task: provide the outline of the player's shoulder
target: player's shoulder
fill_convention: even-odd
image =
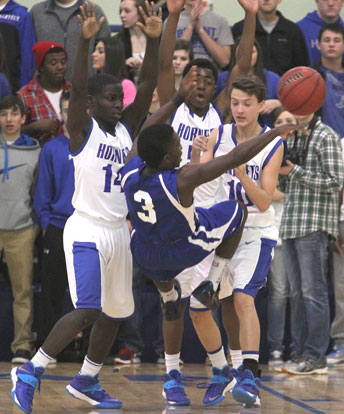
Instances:
[[[137,172],[141,171],[141,169],[145,166],[145,162],[137,155],[133,157],[122,167],[121,172],[122,180],[121,184],[123,188],[124,187],[129,177]]]

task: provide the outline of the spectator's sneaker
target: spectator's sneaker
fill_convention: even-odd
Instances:
[[[243,374],[243,365],[240,365],[237,369],[235,368],[231,368],[231,375],[235,378],[237,383],[239,383]],[[231,391],[232,393],[232,390]]]
[[[167,374],[165,374],[165,380],[162,395],[166,400],[167,405],[183,406],[190,405],[190,401],[185,392],[183,383],[182,378],[182,373],[176,370],[172,370]]]
[[[259,390],[260,382],[259,378],[255,378],[251,370],[245,370],[242,375],[241,381],[236,384],[233,389],[232,394],[234,399],[238,402],[244,404],[247,408],[256,407],[261,407],[261,399]]]
[[[297,363],[283,366],[283,371],[289,374],[300,375],[325,374],[328,374],[328,370],[326,358],[324,357],[317,359],[310,358],[303,358]]]
[[[282,368],[284,365],[284,363],[282,357],[282,352],[277,350],[275,350],[270,353],[268,364],[268,367],[278,372],[282,372]]]
[[[342,346],[335,349],[331,353],[327,355],[327,364],[330,366],[344,364],[344,346]]]
[[[15,353],[15,354],[11,361],[12,364],[25,364],[31,360],[32,355],[30,351],[22,349],[18,349]]]
[[[174,287],[177,292],[178,296],[177,301],[173,301],[163,302],[162,298],[161,300],[161,305],[164,319],[167,321],[172,321],[177,320],[181,317],[182,313],[181,291],[181,288],[179,283],[177,279],[174,279]]]
[[[219,301],[218,290],[214,291],[213,287],[213,283],[210,281],[206,280],[201,283],[192,293],[193,296],[201,303],[209,309],[211,310],[215,310],[217,309],[219,305]]]
[[[32,413],[32,404],[35,390],[40,387],[40,380],[43,375],[44,371],[44,367],[35,367],[30,360],[29,362],[22,366],[11,370],[11,378],[13,385],[12,391],[11,392],[12,398],[15,403],[20,409],[26,413]]]
[[[292,355],[291,359],[283,363],[282,368],[281,367],[282,372],[283,372],[287,373],[289,369],[295,369],[301,361],[303,361],[305,358]]]
[[[76,398],[87,402],[91,405],[98,408],[119,408],[122,406],[122,402],[111,396],[106,393],[101,387],[98,380],[98,374],[95,377],[78,374],[66,388],[67,392],[71,395]]]
[[[225,396],[225,393],[232,390],[236,383],[236,379],[232,376],[230,367],[228,365],[220,369],[213,367],[212,370],[213,375],[209,386],[204,396],[203,400],[203,404],[208,406],[217,404],[223,400]]]
[[[122,348],[115,357],[114,360],[115,363],[124,365],[137,364],[141,362],[140,355],[133,352],[131,349],[127,348]]]

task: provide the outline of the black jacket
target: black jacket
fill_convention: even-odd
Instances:
[[[288,70],[296,66],[309,66],[309,59],[305,40],[301,31],[297,24],[283,17],[281,13],[277,11],[279,19],[273,31],[269,34],[265,31],[257,16],[256,21],[256,30],[255,37],[261,47],[263,55],[264,67],[268,70],[272,71],[282,76]],[[235,39],[241,35],[243,30],[243,20],[233,25],[232,32]]]

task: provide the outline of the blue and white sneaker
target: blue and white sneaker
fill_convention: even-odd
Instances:
[[[182,373],[176,370],[172,370],[167,374],[165,374],[165,380],[163,388],[162,395],[166,400],[167,405],[176,406],[185,406],[190,405],[190,401],[185,392],[183,383],[182,378]]]
[[[44,371],[44,367],[34,367],[31,361],[30,361],[20,367],[14,368],[11,371],[11,378],[13,385],[13,387],[11,392],[12,398],[16,405],[24,412],[30,414],[32,411],[32,404],[35,390],[40,387],[40,380],[43,375]]]
[[[261,399],[259,390],[260,382],[259,378],[255,378],[251,370],[245,370],[242,375],[241,380],[234,387],[232,393],[234,399],[238,402],[244,404],[247,408],[256,407],[261,407]]]
[[[204,396],[203,400],[203,404],[208,406],[217,404],[223,400],[225,396],[225,393],[232,390],[236,383],[236,379],[232,376],[230,367],[227,365],[221,369],[221,370],[217,368],[213,367],[212,370],[213,375],[209,386]]]
[[[84,375],[78,374],[66,388],[67,392],[72,396],[76,398],[87,402],[91,405],[98,408],[119,408],[122,406],[122,402],[111,396],[106,393],[101,387],[98,380],[98,375],[94,376],[95,377]]]
[[[239,383],[243,374],[243,366],[242,364],[237,368],[231,368],[231,375],[235,378],[237,383]]]

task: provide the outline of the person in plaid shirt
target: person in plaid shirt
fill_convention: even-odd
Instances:
[[[25,86],[18,91],[18,96],[23,102],[26,107],[26,120],[25,125],[22,129],[22,132],[35,138],[39,141],[41,146],[63,132],[62,122],[60,113],[59,104],[61,95],[66,91],[71,89],[71,83],[65,80],[65,75],[67,67],[67,53],[63,46],[57,43],[49,41],[39,41],[33,47],[33,51],[35,55],[36,66],[38,74]]]
[[[295,145],[289,140],[289,148],[294,148],[294,156],[287,158],[285,166],[279,172],[286,177],[285,202],[280,231],[284,259],[290,286],[292,349],[292,360],[283,367],[283,371],[292,374],[327,374],[327,363],[325,355],[329,342],[329,325],[330,319],[327,287],[325,270],[327,254],[328,236],[338,237],[338,218],[339,192],[343,186],[344,170],[339,136],[329,127],[312,114],[302,117],[297,117],[299,125],[304,125],[309,133],[298,133],[294,139]]]

